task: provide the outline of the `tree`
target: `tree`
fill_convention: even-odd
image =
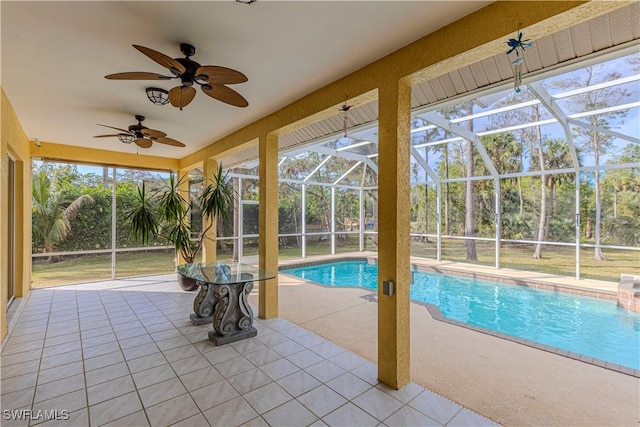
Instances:
[[[532,257],[534,259],[542,259],[542,242],[544,239],[544,235],[547,211],[546,196],[546,179],[544,174],[540,178],[540,205],[539,220],[536,239],[537,242]],[[540,126],[535,126],[536,138],[531,140],[537,142],[537,158],[533,156],[532,161],[536,160],[541,172],[544,173],[546,166],[544,159],[543,136],[541,132]],[[534,122],[540,121],[539,105],[536,105],[532,107],[534,112]]]
[[[189,177],[184,175],[179,181],[172,172],[164,183],[164,187],[148,195],[144,182],[138,190],[138,197],[135,205],[128,211],[126,218],[131,226],[131,232],[141,243],[147,243],[151,237],[160,237],[173,245],[176,252],[188,263],[194,262],[214,222],[220,222],[227,217],[234,200],[233,187],[228,178],[228,173],[224,171],[220,164],[217,171],[213,173],[212,182],[204,187],[196,199],[206,225],[200,232],[194,233],[190,219],[189,204],[181,192],[182,183]]]
[[[488,155],[500,175],[519,172],[521,168],[522,150],[522,146],[514,137],[512,133],[501,133],[497,134],[481,136],[480,140]],[[521,218],[512,218],[513,215],[522,217],[521,213],[506,212],[503,207],[506,198],[505,194],[513,194],[509,191],[513,188],[506,185],[501,185],[498,197],[498,204],[497,209],[501,214],[503,224],[507,223],[512,225],[524,223]],[[475,169],[479,176],[490,174],[488,167],[480,156],[475,156]],[[486,195],[491,193],[489,187],[488,189],[482,180],[476,183],[476,191],[486,206],[490,201],[484,200]],[[518,193],[522,200],[521,193],[522,190],[518,179]],[[483,209],[481,205],[480,209],[480,213],[489,211],[488,206]],[[495,221],[494,217],[486,219],[488,221]],[[510,182],[507,178],[504,182]]]
[[[302,217],[302,189],[300,184],[296,184],[284,182],[279,182],[279,232],[286,234],[294,234],[301,233],[302,229],[300,221]],[[293,245],[296,247],[301,247],[301,236],[293,237],[280,237],[281,244],[286,246]]]
[[[465,196],[465,204],[466,208],[465,217],[465,235],[468,239],[465,240],[466,252],[466,261],[477,261],[476,243],[473,237],[475,237],[475,214],[474,191],[474,181],[470,179],[466,181]],[[471,179],[474,175],[474,152],[473,141],[467,140],[465,149],[466,159],[466,177]],[[467,111],[467,115],[473,115],[473,101],[467,101],[466,105]],[[473,120],[467,120],[467,130],[473,133]]]
[[[530,122],[533,112],[528,109],[518,109],[492,115],[488,118],[492,128],[502,128],[511,126],[515,123],[523,123]],[[536,132],[526,128],[514,131],[513,135],[520,145],[518,162],[519,168],[511,172],[519,172],[523,170],[523,166],[530,157],[533,151],[534,140]],[[534,99],[533,95],[528,91],[526,87],[523,87],[521,92],[508,97],[495,104],[496,107],[507,106]],[[523,194],[522,177],[517,177],[516,179],[519,207],[518,214],[521,218],[525,216],[524,207],[525,202]]]
[[[93,199],[89,196],[84,194],[73,200],[65,200],[58,177],[55,173],[50,177],[47,168],[35,170],[32,179],[32,203],[33,207],[32,220],[32,228],[34,236],[43,242],[44,253],[53,253],[57,244],[65,239],[71,230],[71,222],[77,214],[79,208],[85,203],[92,203]],[[48,262],[53,262],[57,259],[49,255]]]
[[[540,194],[539,199],[539,212],[535,240],[539,242],[544,241],[548,213],[546,188],[546,178],[544,174],[546,168],[544,152],[544,137],[540,125],[527,127],[514,131],[522,147],[520,153],[519,169],[529,161],[532,166],[537,166],[541,173],[539,187]],[[534,123],[540,121],[544,116],[548,116],[538,103],[528,108],[522,108],[499,114],[491,118],[492,125],[500,127],[510,126],[517,123]],[[524,216],[524,201],[522,183],[522,178],[517,178],[518,194],[520,200],[519,207],[519,219],[512,218],[508,223],[515,224],[522,223]],[[534,99],[533,94],[525,88],[517,96],[507,98],[503,104],[508,105]],[[531,258],[538,259],[542,258],[542,243],[536,243]]]
[[[620,123],[626,115],[626,111],[617,110],[612,112],[593,114],[582,119],[591,126],[590,128],[577,126],[573,127],[574,139],[580,149],[593,155],[595,170],[594,184],[595,188],[595,227],[594,231],[595,241],[594,258],[599,261],[605,260],[601,247],[602,201],[600,177],[601,173],[599,169],[601,156],[607,154],[607,150],[612,146],[614,137],[596,130],[592,127],[609,129]],[[622,104],[622,99],[631,95],[626,89],[619,87],[612,87],[597,90],[593,90],[570,97],[568,101],[573,111],[596,111],[614,105]],[[619,79],[622,75],[616,71],[606,72],[603,65],[597,66],[587,67],[580,72],[573,73],[565,78],[551,83],[557,87],[563,89],[571,89],[587,87],[603,82]]]
[[[442,163],[443,173],[440,173],[440,177],[445,180],[444,187],[444,210],[443,217],[445,230],[445,235],[451,235],[451,187],[448,181],[450,174],[450,149],[449,151],[450,142],[429,147],[436,152],[441,152],[442,156],[440,163]],[[440,114],[449,120],[463,115],[462,110],[462,106],[458,105],[451,105],[440,111]],[[436,136],[441,134],[440,139],[446,139],[452,136],[447,132],[437,132]]]
[[[569,146],[564,139],[554,139],[546,141],[544,149],[544,159],[547,170],[556,170],[570,168],[575,166],[571,156]],[[547,216],[545,224],[544,240],[548,239],[550,234],[550,228],[556,208],[556,189],[559,184],[573,181],[575,174],[565,174],[551,174],[545,175],[545,184],[549,189],[549,205],[547,211]]]
[[[424,234],[423,242],[429,243],[428,233],[429,231],[429,188],[428,184],[424,184],[424,196],[425,200],[424,207]],[[438,129],[429,129],[418,132],[423,135],[416,133],[412,133],[411,137],[412,145],[415,145],[428,142],[430,137],[439,135]],[[426,126],[429,123],[419,117],[413,117],[411,125],[412,129]],[[427,145],[424,149],[424,159],[427,164],[429,163],[429,148]]]
[[[607,209],[602,210],[604,214],[603,227],[603,238],[609,244],[634,246],[640,244],[640,168],[624,168],[607,170],[602,179],[602,188],[605,189],[604,194],[608,201],[605,205]],[[621,153],[613,156],[607,163],[612,164],[618,164],[631,163],[640,164],[640,145],[633,143],[625,145]]]

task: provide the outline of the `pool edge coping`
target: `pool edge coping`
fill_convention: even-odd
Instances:
[[[437,306],[431,304],[410,299],[411,302],[425,307],[432,319],[502,339],[561,356],[634,377],[640,378],[640,370],[613,363],[544,344],[498,332],[445,317]],[[605,291],[592,290],[559,284],[555,285],[533,280],[529,281],[498,276],[492,276],[486,273],[471,273],[451,268],[420,265],[412,262],[410,267],[420,271],[433,272],[483,280],[496,281],[500,283],[542,289],[616,301],[616,295]],[[377,258],[368,256],[347,256],[342,258],[307,261],[283,265],[279,265],[278,270],[279,274],[287,274],[280,271],[296,268],[300,268],[337,262],[354,261],[377,262]],[[289,275],[311,284],[327,288],[335,288],[335,286],[329,286],[295,276]],[[341,288],[353,288],[369,290],[360,286],[341,286]],[[377,296],[373,301],[377,303]]]

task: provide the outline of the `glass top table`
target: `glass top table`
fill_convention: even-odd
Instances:
[[[276,275],[265,271],[253,265],[238,263],[228,263],[215,262],[211,263],[197,263],[185,264],[178,266],[178,272],[185,276],[193,279],[199,282],[203,282],[215,285],[225,285],[250,281],[259,281],[271,279],[276,277]]]
[[[214,330],[209,332],[209,340],[218,345],[225,344],[258,335],[256,330],[253,326],[253,312],[247,299],[254,286],[254,282],[272,279],[277,275],[248,264],[215,262],[211,263],[195,263],[179,265],[177,269],[179,274],[196,281],[200,289],[194,301],[194,312],[190,316],[192,323],[198,325],[212,323]]]

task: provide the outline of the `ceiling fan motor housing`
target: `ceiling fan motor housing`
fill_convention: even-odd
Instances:
[[[144,126],[140,123],[145,120],[145,117],[141,115],[135,115],[135,119],[138,120],[138,124],[128,126],[128,130],[135,133],[137,138],[143,138],[144,136],[141,131],[148,128]]]
[[[180,45],[180,49],[181,53],[188,57],[196,55],[195,54],[196,50],[194,46],[188,43],[181,43]]]
[[[188,58],[175,58],[176,61],[180,63],[185,67],[186,71],[180,76],[183,85],[188,86],[192,86],[194,81],[196,80],[196,72],[201,65],[198,63]]]

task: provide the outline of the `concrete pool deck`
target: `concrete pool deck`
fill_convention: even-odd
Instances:
[[[424,305],[411,303],[411,380],[503,425],[524,426],[637,426],[640,419],[640,378],[629,375],[433,319]],[[279,277],[280,299],[280,316],[324,337],[372,361],[377,363],[377,312],[376,293],[358,288],[329,288],[312,284],[281,273]],[[471,274],[490,273],[513,279],[525,279],[592,291],[615,294],[616,284],[597,281],[580,281],[541,274],[426,260],[412,257],[412,262],[429,267],[454,269]],[[362,253],[325,257],[308,257],[303,263],[311,263],[332,258],[363,257]],[[281,266],[299,264],[301,260],[282,260]]]

